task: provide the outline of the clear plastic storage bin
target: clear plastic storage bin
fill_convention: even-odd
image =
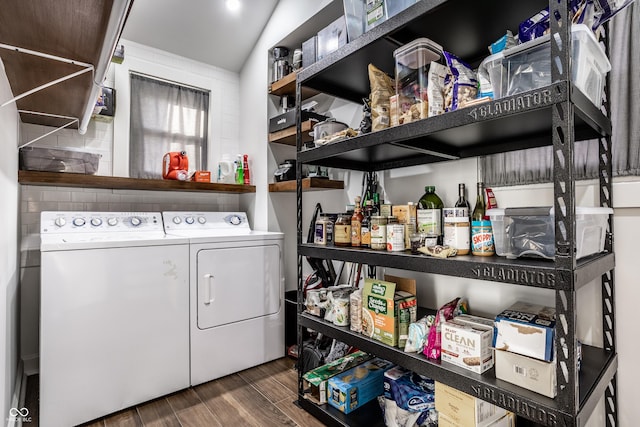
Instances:
[[[65,172],[87,174],[94,174],[97,172],[101,155],[97,154],[67,149],[61,149],[34,147],[29,146],[19,149],[19,161],[20,169],[25,170],[53,172]]]
[[[606,74],[612,69],[610,63],[604,51],[597,41],[592,31],[585,24],[573,24],[572,31],[571,77],[574,85],[594,103],[600,109]],[[550,36],[547,35],[503,51],[507,70],[507,96],[514,95],[551,84],[551,73]]]
[[[490,85],[491,87],[491,92],[486,94],[494,99],[502,98],[506,94],[507,81],[506,72],[504,66],[504,57],[503,52],[498,52],[498,53],[490,55],[483,60],[478,69],[478,76],[481,83],[481,95],[485,95],[484,89],[482,83],[484,78]]]
[[[487,214],[491,220],[496,254],[512,259],[524,256],[541,257],[554,260],[555,255],[555,244],[554,215],[553,208],[547,207],[529,208],[488,209]],[[613,214],[613,209],[600,207],[576,207],[576,259],[604,251],[608,216]]]
[[[397,108],[395,112],[401,118],[405,113],[421,119],[428,117],[427,87],[429,67],[432,61],[439,61],[442,56],[442,47],[428,38],[420,38],[398,48],[394,51],[395,65],[395,80],[397,100]],[[412,107],[417,109],[418,113],[411,111]],[[405,123],[412,120],[404,120]]]
[[[343,0],[349,42],[355,39],[367,31],[382,23],[420,0]]]

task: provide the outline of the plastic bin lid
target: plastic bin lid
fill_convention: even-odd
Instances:
[[[504,216],[505,210],[504,208],[494,208],[486,210],[485,214],[491,218],[493,217]]]
[[[510,216],[541,216],[554,215],[554,207],[545,206],[547,207],[536,207],[498,208],[488,209],[485,214],[490,217],[496,217],[505,215]],[[613,208],[603,207],[595,207],[575,206],[576,215],[609,215],[614,213]]]
[[[427,38],[419,38],[411,42],[402,46],[394,51],[394,58],[403,65],[415,69],[419,68],[419,64],[430,64],[430,62],[440,60],[442,56],[442,46]]]

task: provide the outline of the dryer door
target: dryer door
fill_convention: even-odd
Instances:
[[[199,329],[206,329],[231,323],[273,314],[278,312],[282,296],[281,284],[280,249],[279,245],[265,245],[263,246],[244,246],[199,250],[197,256],[197,270],[198,274],[197,291],[197,324]]]

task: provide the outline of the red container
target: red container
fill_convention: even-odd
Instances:
[[[166,153],[163,157],[163,162],[162,173],[163,179],[186,180],[188,176],[188,159],[184,150],[179,152],[172,152]]]

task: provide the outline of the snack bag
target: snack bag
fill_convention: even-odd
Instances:
[[[390,124],[390,97],[395,95],[394,83],[390,76],[370,63],[368,69],[371,92],[371,107],[372,131],[375,131],[387,128]]]
[[[428,103],[428,117],[439,115],[445,112],[444,98],[445,80],[448,74],[448,68],[444,65],[435,62],[431,62],[428,73],[427,93]]]
[[[457,315],[462,314],[467,312],[466,301],[457,298],[440,307],[436,314],[434,323],[431,327],[428,334],[427,343],[422,353],[430,359],[440,360],[441,351],[441,324]]]
[[[453,111],[459,108],[461,104],[468,102],[476,98],[478,82],[476,73],[471,67],[456,56],[448,52],[443,51],[449,70],[449,74],[445,79],[445,112]]]

